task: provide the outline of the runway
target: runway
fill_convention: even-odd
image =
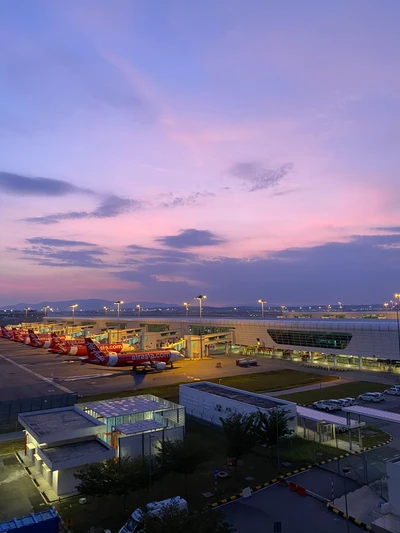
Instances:
[[[0,372],[0,388],[5,389],[12,382],[14,394],[12,398],[5,398],[1,394],[0,399],[14,399],[20,387],[22,397],[32,396],[30,387],[35,386],[37,390],[43,388],[43,395],[49,390],[62,388],[86,396],[96,394],[139,389],[182,382],[187,382],[240,374],[282,369],[285,362],[265,359],[260,359],[259,366],[244,369],[236,366],[236,356],[222,356],[199,360],[186,359],[180,362],[172,369],[167,368],[164,372],[134,373],[129,367],[119,368],[103,367],[96,365],[84,364],[77,358],[56,354],[49,354],[46,349],[35,348],[0,338],[0,364],[12,368],[12,372]],[[222,363],[222,368],[216,368],[217,361]]]

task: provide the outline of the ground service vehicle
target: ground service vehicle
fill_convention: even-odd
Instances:
[[[161,501],[148,503],[144,508],[144,512],[149,514],[152,518],[156,519],[161,517],[169,505],[174,504],[176,505],[179,511],[188,511],[187,501],[179,496]],[[130,518],[119,531],[119,533],[134,533],[139,531],[142,529],[143,511],[141,508],[137,508],[132,514]]]
[[[256,359],[250,359],[242,358],[236,360],[236,365],[239,366],[243,367],[258,366],[258,363]]]

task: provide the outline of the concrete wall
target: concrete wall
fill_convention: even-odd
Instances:
[[[76,493],[76,487],[79,482],[73,475],[80,469],[78,468],[71,468],[69,469],[53,472],[53,489],[58,496],[69,494]]]
[[[222,426],[220,418],[225,418],[233,413],[248,414],[259,411],[269,411],[264,409],[228,398],[218,396],[202,391],[196,389],[189,386],[181,385],[179,401],[186,409],[186,414],[213,424],[218,426]],[[297,428],[297,419],[296,404],[287,404],[283,403],[277,407],[284,409],[287,413],[289,417],[289,427],[295,435]]]
[[[386,472],[388,476],[388,494],[391,510],[395,515],[400,515],[400,461],[396,462],[386,462]]]
[[[128,456],[133,457],[150,455],[150,448],[152,457],[158,453],[158,444],[164,440],[182,440],[184,437],[184,427],[183,427],[163,429],[149,433],[140,434],[121,437],[118,439],[119,443],[119,456]]]

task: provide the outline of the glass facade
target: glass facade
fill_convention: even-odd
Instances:
[[[296,330],[276,330],[268,329],[267,331],[275,343],[279,345],[285,345],[309,347],[328,349],[345,349],[348,345],[352,337],[350,333]]]

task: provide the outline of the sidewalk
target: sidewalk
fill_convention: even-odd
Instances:
[[[322,382],[306,386],[288,389],[272,392],[265,393],[265,395],[274,397],[294,393],[307,391],[329,387],[352,382],[355,380],[349,379],[344,379],[340,377],[336,380],[327,382]]]

